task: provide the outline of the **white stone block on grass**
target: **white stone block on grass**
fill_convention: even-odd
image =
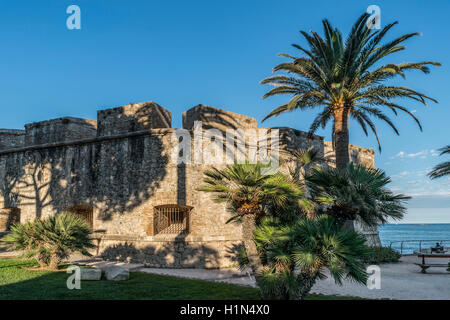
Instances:
[[[107,280],[117,281],[128,280],[129,278],[129,270],[126,269],[118,266],[110,266],[105,269],[105,276]]]
[[[90,268],[80,268],[80,278],[82,281],[85,280],[90,281],[101,280],[102,272],[100,269]]]

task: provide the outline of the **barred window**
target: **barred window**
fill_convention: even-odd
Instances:
[[[93,207],[85,205],[76,205],[70,207],[66,209],[66,211],[74,215],[82,218],[85,219],[91,229],[93,229]]]
[[[193,207],[174,204],[170,204],[166,205],[154,206],[154,219],[153,224],[154,230],[154,234],[184,234],[189,232],[189,214]]]

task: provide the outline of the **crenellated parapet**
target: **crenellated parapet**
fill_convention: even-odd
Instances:
[[[162,107],[156,103],[152,102],[145,102],[143,103],[129,104],[129,105],[98,111],[97,115],[98,125],[97,136],[107,136],[159,128],[171,128],[171,112]]]
[[[42,145],[42,144],[73,141],[95,137],[97,133],[97,121],[72,117],[63,117],[60,118],[27,124],[25,126],[25,146]]]
[[[1,150],[20,147],[24,146],[25,142],[25,130],[7,129],[0,129],[0,150]]]

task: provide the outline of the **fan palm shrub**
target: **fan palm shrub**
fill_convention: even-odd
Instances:
[[[428,174],[431,179],[434,179],[450,175],[450,161],[446,161],[439,164],[434,167],[432,171]],[[441,156],[445,154],[449,154],[450,156],[450,145],[446,146],[446,147],[439,149],[440,153]]]
[[[305,198],[305,191],[302,185],[298,182],[279,172],[272,175],[266,175],[262,173],[265,165],[261,164],[239,163],[227,166],[221,170],[214,168],[205,172],[204,185],[198,189],[201,191],[212,193],[215,201],[227,203],[232,216],[227,222],[240,221],[242,224],[245,250],[252,269],[255,274],[259,274],[261,267],[260,257],[253,239],[253,233],[260,219],[264,216],[268,214],[278,215],[283,213],[283,219],[293,219],[293,216],[287,217],[287,211],[294,216],[300,214],[299,208],[303,208],[307,209],[310,205],[309,201]]]
[[[57,269],[60,262],[74,252],[79,252],[86,256],[90,256],[88,249],[95,247],[91,242],[90,236],[92,232],[87,223],[83,218],[75,216],[69,213],[64,212],[58,215],[39,220],[39,219],[23,224],[16,224],[11,227],[11,232],[5,236],[2,240],[10,244],[13,250],[23,250],[26,258],[35,258],[41,268]]]
[[[391,119],[384,113],[383,109],[392,111],[396,116],[398,111],[404,112],[414,119],[422,131],[420,121],[402,104],[396,101],[397,98],[420,102],[425,105],[427,100],[437,102],[436,100],[422,93],[407,87],[386,84],[387,81],[399,77],[405,78],[405,72],[412,70],[418,70],[424,73],[429,73],[429,65],[437,66],[441,63],[431,61],[396,63],[384,63],[386,58],[405,49],[404,42],[420,33],[409,33],[384,43],[385,36],[398,22],[391,23],[379,30],[367,28],[370,15],[365,13],[355,23],[345,41],[340,31],[332,26],[328,20],[323,20],[323,37],[315,32],[300,31],[308,46],[292,45],[304,55],[300,57],[283,54],[279,56],[290,58],[290,62],[282,63],[274,68],[274,72],[281,71],[287,73],[269,77],[263,80],[261,84],[269,84],[275,87],[264,95],[264,98],[280,95],[293,96],[288,102],[274,109],[263,120],[287,112],[298,110],[316,109],[318,113],[308,129],[311,135],[320,127],[325,128],[329,122],[333,121],[332,137],[336,158],[336,167],[345,170],[349,161],[349,120],[353,119],[359,124],[367,136],[369,129],[374,133],[381,151],[380,142],[375,124],[372,119],[379,119],[388,124],[396,134],[400,134]]]
[[[411,197],[401,194],[394,194],[387,186],[392,180],[381,170],[348,163],[346,171],[339,168],[314,169],[311,175],[307,176],[307,186],[313,200],[321,205],[321,209],[322,213],[333,216],[337,222],[342,225],[348,220],[354,220],[359,217],[364,223],[370,226],[375,226],[381,223],[386,223],[389,218],[395,220],[402,219],[406,210],[404,203]]]
[[[341,284],[344,278],[351,279],[366,284],[367,274],[365,270],[364,259],[368,253],[368,249],[362,236],[351,230],[342,227],[331,217],[323,215],[315,219],[299,218],[295,223],[287,224],[281,222],[276,218],[264,218],[255,232],[255,240],[259,249],[263,253],[262,258],[264,264],[262,276],[257,282],[265,299],[304,299],[313,286],[317,279],[322,279],[326,277],[324,271],[327,270],[336,283]]]

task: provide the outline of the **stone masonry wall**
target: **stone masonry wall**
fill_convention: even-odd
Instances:
[[[189,130],[194,129],[194,121],[201,121],[204,129],[213,128],[224,131],[227,129],[248,129],[257,127],[257,123],[256,119],[243,115],[204,105],[198,105],[183,113],[183,128]]]
[[[225,224],[231,215],[226,209],[226,204],[214,202],[210,194],[197,191],[202,182],[205,170],[215,167],[221,170],[227,163],[217,164],[206,160],[199,163],[177,163],[172,156],[177,149],[179,138],[170,126],[170,112],[153,103],[143,103],[99,112],[98,130],[94,136],[92,127],[96,126],[95,120],[85,121],[92,126],[81,126],[79,120],[69,121],[73,126],[63,127],[63,118],[27,127],[27,145],[17,148],[0,150],[0,208],[13,208],[23,222],[52,215],[74,206],[89,206],[93,208],[93,225],[95,241],[98,246],[94,253],[108,259],[126,261],[140,261],[156,267],[225,267],[236,264],[235,257],[242,239],[242,232],[240,224]],[[187,235],[169,235],[153,234],[154,205],[177,204],[194,207],[190,213],[189,231]],[[304,132],[288,128],[279,128],[281,138],[281,153],[298,148],[314,147],[324,154],[323,138],[315,136],[309,141]],[[195,135],[189,123],[199,120],[205,120],[205,114],[210,114],[211,107],[198,107],[185,112],[184,125],[191,140],[191,150],[195,147]],[[255,119],[217,109],[223,118],[235,119],[234,128],[253,128],[256,137],[265,129],[257,128]],[[223,140],[207,137],[203,141],[203,149],[216,147],[223,148]],[[223,130],[223,123],[214,117],[205,124]],[[143,123],[142,127],[127,127],[127,123]],[[135,120],[133,113],[134,107],[143,112],[137,112]]]
[[[61,118],[32,123],[25,125],[26,132],[25,137],[25,146],[46,144],[47,143],[65,142],[95,137],[97,132],[97,122],[94,120],[83,119],[71,117],[64,117]]]
[[[106,136],[126,133],[158,128],[171,128],[171,113],[154,102],[145,102],[141,103],[132,104],[115,108],[98,111],[97,115],[98,119],[98,136]]]
[[[0,150],[8,149],[13,148],[24,146],[25,142],[25,131],[23,130],[5,129],[0,129]]]
[[[349,147],[349,151],[350,157],[352,162],[361,164],[367,167],[371,168],[375,168],[374,157],[374,150],[364,148],[350,144]],[[324,141],[324,150],[325,158],[330,166],[335,167],[335,155],[331,141]]]

